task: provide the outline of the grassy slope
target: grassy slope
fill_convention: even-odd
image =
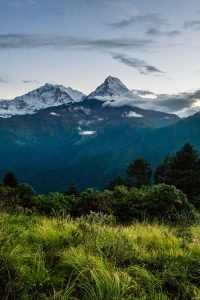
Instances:
[[[43,217],[29,217],[21,215],[15,216],[1,213],[0,221],[0,299],[83,299],[94,300],[153,299],[157,300],[178,299],[200,299],[200,226],[194,226],[186,229],[172,228],[162,225],[141,224],[137,223],[129,227],[109,226],[100,218],[94,222],[84,219],[78,221],[57,219],[51,219]]]

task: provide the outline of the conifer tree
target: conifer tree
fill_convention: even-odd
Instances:
[[[3,180],[3,184],[6,186],[8,186],[12,188],[16,188],[18,184],[18,180],[17,179],[12,171],[8,171],[5,176]]]
[[[135,187],[139,188],[143,185],[148,185],[150,182],[151,177],[152,173],[149,163],[145,159],[141,158],[137,158],[139,159],[136,159],[128,165],[127,174],[128,184],[135,186]]]
[[[114,190],[116,186],[119,186],[126,185],[126,183],[124,179],[119,176],[118,176],[114,178],[113,178],[106,187],[106,189],[112,191]]]
[[[199,155],[197,151],[190,143],[186,143],[181,150],[177,152],[175,156],[168,158],[166,158],[162,165],[157,168],[154,175],[155,183],[164,183],[173,185],[180,189],[189,197],[200,195],[200,160]]]
[[[71,196],[69,195],[73,195],[77,197],[79,196],[79,192],[77,187],[76,186],[74,182],[71,182],[65,194]]]

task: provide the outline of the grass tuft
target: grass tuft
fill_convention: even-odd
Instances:
[[[200,299],[200,226],[193,226],[185,228],[173,228],[161,224],[135,223],[126,227],[119,226],[111,222],[92,217],[92,223],[89,217],[74,221],[69,218],[50,218],[39,216],[12,215],[0,213],[0,299],[7,300],[45,299],[58,300],[133,300],[145,300]]]

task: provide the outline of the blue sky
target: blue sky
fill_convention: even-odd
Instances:
[[[159,93],[175,93],[200,89],[200,1],[194,0],[134,0],[25,0],[0,0],[0,97],[9,99],[22,94],[47,82],[59,83],[88,93],[95,89],[109,74],[118,77],[131,89],[150,90]]]

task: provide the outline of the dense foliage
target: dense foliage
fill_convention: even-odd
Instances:
[[[144,220],[153,221],[166,222],[170,224],[189,224],[195,221],[200,207],[200,160],[197,152],[190,144],[186,144],[175,156],[167,157],[162,165],[157,168],[155,172],[155,180],[157,184],[150,186],[152,171],[148,162],[141,158],[131,162],[127,169],[127,176],[123,178],[118,177],[111,181],[107,188],[102,192],[91,189],[88,189],[80,193],[74,183],[72,182],[65,193],[51,193],[48,195],[36,195],[31,187],[25,184],[19,184],[13,173],[10,171],[5,175],[3,184],[0,188],[0,207],[5,210],[12,212],[22,209],[30,213],[37,213],[50,216],[70,215],[73,217],[78,217],[89,214],[91,212],[99,212],[114,216],[119,223],[128,224],[135,220],[144,221]]]
[[[175,224],[190,223],[195,221],[197,213],[193,205],[188,200],[186,195],[181,191],[176,189],[175,187],[164,184],[158,184],[158,185],[146,187],[144,185],[140,190],[134,187],[130,188],[123,186],[118,186],[112,191],[106,190],[103,192],[96,191],[92,189],[88,189],[80,194],[80,196],[71,195],[67,195],[59,193],[52,193],[48,195],[35,195],[30,186],[20,185],[15,188],[0,186],[0,208],[10,212],[23,210],[30,214],[31,213],[37,213],[50,216],[62,216],[70,215],[73,217],[78,217],[89,214],[91,212],[100,212],[114,216],[119,223],[126,224],[130,223],[136,220],[163,221]]]

